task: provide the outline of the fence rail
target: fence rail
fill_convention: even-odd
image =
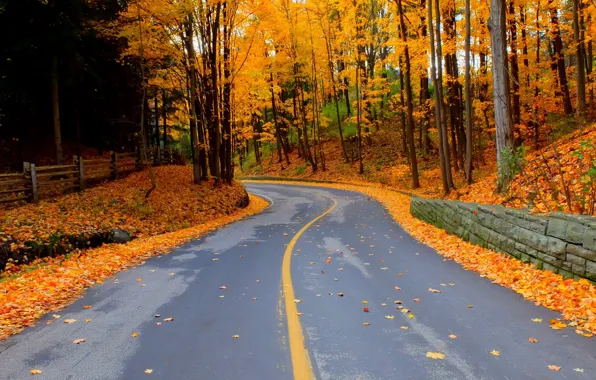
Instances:
[[[122,153],[110,152],[110,158],[88,159],[73,155],[73,163],[68,165],[37,166],[33,163],[24,162],[23,172],[0,174],[0,204],[12,202],[23,201],[36,202],[42,197],[64,193],[69,191],[82,190],[87,186],[109,180],[115,180],[143,168],[140,151]],[[152,165],[183,164],[182,158],[169,150],[153,149],[147,151],[147,161]]]

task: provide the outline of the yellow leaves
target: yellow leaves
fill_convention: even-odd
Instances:
[[[145,369],[144,372],[146,374],[150,374],[154,371],[151,369]]]
[[[404,330],[408,330],[410,328],[407,326],[400,326],[400,329]]]
[[[237,339],[241,336],[238,335],[233,335],[232,338]]]
[[[441,293],[441,291],[437,289],[429,288],[428,291],[432,293]]]
[[[370,322],[363,322],[363,326],[370,326]]]
[[[574,368],[574,371],[580,373],[584,373],[584,369],[580,368]]]
[[[454,334],[450,334],[447,336],[451,339],[455,339],[458,337]]]
[[[561,367],[559,366],[554,365],[550,364],[552,365],[548,365],[548,369],[552,370],[553,371],[560,371]]]
[[[90,309],[93,307],[90,305],[84,305],[83,308],[86,309]]]
[[[362,300],[362,304],[366,304],[364,305],[368,304],[368,301],[367,300]]]
[[[494,349],[489,353],[494,356],[499,356],[501,355],[500,351],[494,350]]]
[[[42,370],[36,369],[32,369],[29,371],[31,375],[37,375],[42,374]]]
[[[542,321],[542,319],[540,318],[532,318],[531,320],[536,323],[541,323]]]
[[[567,324],[557,320],[551,320],[550,323],[550,328],[554,330],[561,330],[567,327]]]
[[[139,333],[135,331],[136,332],[131,333],[131,337],[133,338],[137,338],[139,335]]]
[[[414,319],[415,318],[414,314],[411,314],[411,313],[406,316],[410,319]]]
[[[528,340],[530,343],[539,343],[539,340],[535,338],[531,337],[529,337]]]
[[[390,315],[386,315],[385,318],[389,320],[392,320],[396,317],[391,315]]]
[[[165,323],[166,322],[170,322],[174,321],[174,318],[172,317],[167,317],[169,318],[164,318]]]
[[[71,324],[76,322],[78,320],[74,319],[65,319],[64,322],[66,324]]]
[[[73,343],[76,344],[80,344],[86,342],[86,339],[84,338],[81,338],[73,340]]]
[[[426,355],[427,358],[438,360],[441,360],[445,358],[445,356],[443,353],[437,352],[427,352]]]

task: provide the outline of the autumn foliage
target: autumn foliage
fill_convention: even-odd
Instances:
[[[75,193],[0,212],[0,245],[8,246],[9,252],[20,252],[22,256],[35,252],[37,246],[45,246],[45,254],[66,253],[74,249],[73,243],[84,242],[77,248],[84,248],[87,241],[96,236],[106,236],[114,228],[121,229],[136,238],[144,238],[202,224],[220,216],[230,214],[247,203],[247,196],[243,187],[237,183],[216,188],[210,182],[203,182],[199,185],[193,185],[191,168],[183,166],[162,166],[154,169],[157,185],[156,189],[146,200],[144,191],[151,186],[146,171],[133,174],[122,180],[106,183],[79,193]]]

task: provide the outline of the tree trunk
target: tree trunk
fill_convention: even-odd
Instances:
[[[196,65],[196,58],[193,41],[194,42],[192,20],[192,15],[188,15],[187,18],[185,28],[185,42],[188,60],[188,73],[190,85],[190,100],[191,118],[190,123],[191,145],[193,168],[193,181],[195,184],[199,184],[206,173],[201,173],[201,166],[199,154],[199,141],[197,107],[197,97],[198,93],[197,88]]]
[[[573,23],[574,41],[576,49],[576,75],[577,97],[577,111],[580,123],[584,123],[585,121],[586,101],[585,96],[585,71],[583,31],[583,25],[580,25],[580,14],[582,11],[582,5],[581,0],[572,0],[573,6]]]
[[[449,194],[450,188],[447,176],[443,139],[443,132],[441,124],[442,117],[441,114],[442,110],[440,96],[441,94],[439,90],[440,86],[437,78],[436,69],[436,59],[434,37],[434,31],[432,13],[433,0],[428,0],[428,18],[430,42],[431,62],[431,76],[435,90],[436,99],[435,102],[435,119],[436,125],[439,135],[439,141],[438,145],[439,151],[439,158],[442,182],[443,186],[444,194]]]
[[[561,37],[558,16],[558,11],[554,0],[549,0],[548,2],[550,17],[551,15],[551,24],[553,39],[552,43],[554,62],[555,60],[558,75],[561,94],[564,106],[565,114],[569,115],[573,113],[573,109],[571,104],[570,95],[566,73],[562,39]]]
[[[436,26],[435,30],[436,36],[436,57],[438,65],[437,70],[438,77],[436,82],[437,102],[439,102],[441,119],[440,127],[442,131],[442,137],[443,151],[445,163],[446,178],[449,186],[448,191],[455,188],[452,177],[451,168],[446,122],[446,111],[443,98],[443,90],[442,59],[441,27],[440,0],[435,0],[436,16]]]
[[[405,68],[405,83],[406,91],[407,113],[407,133],[409,148],[410,163],[412,176],[412,189],[420,188],[417,164],[417,159],[415,149],[414,136],[413,104],[411,82],[411,74],[409,50],[407,42],[406,27],[404,19],[401,0],[396,0],[397,2],[400,20],[401,34],[402,40],[404,44]]]
[[[520,93],[519,78],[519,68],[517,48],[517,30],[514,9],[514,0],[509,0],[509,13],[510,17],[509,21],[510,43],[510,52],[511,72],[512,94],[512,120],[514,127],[518,134],[516,145],[521,145],[521,137],[519,134],[519,125],[521,121]]]
[[[167,97],[166,90],[162,88],[162,100],[163,104],[162,105],[163,127],[163,133],[164,149],[168,149],[168,140],[167,119]]]
[[[471,95],[470,96],[471,88],[471,79],[470,56],[471,30],[471,13],[470,0],[465,0],[465,19],[466,25],[465,48],[465,90],[466,136],[466,162],[465,164],[466,180],[467,184],[472,184],[472,123],[473,115]]]
[[[52,101],[53,121],[54,137],[56,160],[56,165],[61,165],[63,162],[63,155],[61,131],[59,91],[58,64],[58,58],[55,54],[52,59],[51,84],[51,95]]]
[[[506,31],[506,7],[505,0],[491,0],[490,5],[490,17],[488,25],[490,31],[493,68],[493,86],[494,108],[496,128],[496,140],[498,171],[498,187],[501,192],[507,186],[510,179],[510,175],[507,163],[503,162],[502,156],[508,151],[511,155],[513,148],[513,134],[510,111],[508,67],[507,60]]]

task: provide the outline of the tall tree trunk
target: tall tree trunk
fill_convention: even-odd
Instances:
[[[407,132],[409,148],[409,153],[412,178],[412,188],[415,189],[420,187],[418,170],[417,165],[417,160],[414,141],[414,135],[413,104],[411,82],[411,75],[410,58],[406,32],[406,27],[404,19],[401,0],[396,0],[400,19],[401,35],[404,44],[405,68],[405,83],[406,91],[407,113]]]
[[[162,88],[162,100],[163,104],[162,105],[163,127],[163,133],[164,149],[168,149],[169,145],[168,144],[168,140],[167,119],[167,97],[166,90]]]
[[[277,116],[277,109],[275,100],[274,85],[273,75],[274,74],[270,73],[270,79],[271,83],[270,90],[271,94],[272,110],[275,129],[276,133],[276,137],[278,142],[278,146],[279,162],[283,161],[282,160],[280,146],[283,148],[283,152],[285,157],[286,163],[289,167],[290,164],[288,150],[283,141],[281,134]]]
[[[514,0],[509,0],[509,21],[510,43],[510,53],[511,72],[512,94],[512,120],[514,127],[518,134],[515,145],[521,145],[521,137],[519,133],[519,125],[521,121],[520,93],[519,76],[519,70],[517,40],[517,31],[514,7]]]
[[[451,166],[449,154],[449,148],[446,121],[446,111],[443,96],[443,91],[442,56],[441,29],[441,23],[440,0],[435,0],[436,16],[436,26],[435,30],[436,44],[436,57],[438,65],[437,70],[437,88],[436,86],[437,97],[441,110],[441,121],[440,126],[442,130],[442,137],[443,151],[445,162],[445,166],[446,176],[449,187],[450,190],[455,188],[453,181],[451,170]]]
[[[154,113],[155,111],[154,117],[155,121],[154,136],[155,145],[158,149],[160,147],[159,136],[160,136],[159,123],[160,116],[159,112],[158,103],[158,93],[157,89],[155,89],[154,98]]]
[[[498,187],[501,192],[508,184],[511,173],[509,173],[507,163],[503,162],[503,157],[508,152],[510,156],[513,152],[513,133],[510,110],[510,98],[508,71],[507,56],[506,33],[506,7],[505,0],[491,0],[490,5],[490,17],[488,26],[490,31],[493,68],[493,88],[494,108],[496,127],[496,140],[498,171]]]
[[[569,115],[573,113],[568,85],[563,49],[563,45],[560,30],[558,15],[558,10],[553,0],[548,0],[549,11],[551,18],[553,56],[555,61],[558,75],[561,94],[564,106],[565,114]]]
[[[61,165],[63,162],[63,155],[61,131],[60,111],[59,92],[58,63],[58,59],[57,55],[54,55],[52,60],[51,77],[51,93],[53,117],[54,141],[55,147],[56,161],[57,165]]]
[[[139,48],[140,57],[139,62],[140,66],[142,89],[141,109],[140,116],[141,114],[140,126],[140,133],[142,141],[142,148],[141,157],[143,164],[147,165],[147,139],[145,131],[145,108],[147,99],[146,92],[145,66],[144,59],[144,49],[143,40],[142,21],[139,4],[137,1],[137,11],[140,43]],[[151,187],[145,192],[145,198],[148,198],[156,187],[155,177],[151,163],[150,162],[147,168],[151,184]]]
[[[465,20],[466,24],[465,49],[465,91],[466,135],[466,165],[465,163],[466,180],[468,184],[472,184],[472,123],[473,115],[471,95],[471,79],[470,56],[471,32],[471,13],[470,0],[465,0]]]
[[[580,14],[582,11],[582,5],[581,0],[572,0],[573,6],[573,23],[574,41],[576,49],[576,75],[577,97],[577,112],[581,124],[585,122],[586,101],[585,96],[585,69],[584,52],[583,29],[583,25],[580,25]]]
[[[594,91],[592,83],[593,81],[592,77],[593,65],[593,49],[592,40],[593,39],[589,38],[587,43],[586,64],[587,81],[589,88],[589,106],[593,109],[595,105],[594,102]],[[587,24],[588,24],[587,28],[590,29],[591,27],[591,22],[592,18],[590,13],[587,18]]]
[[[404,88],[405,86],[404,79],[403,58],[401,55],[399,58],[399,73],[400,95],[400,120],[402,135],[402,153],[407,160],[410,165],[410,157],[408,151],[408,143],[406,119],[406,109],[404,93]]]
[[[420,94],[419,96],[423,114],[420,131],[421,135],[421,146],[424,155],[428,154],[430,149],[430,138],[428,130],[430,122],[430,111],[427,102],[430,98],[429,89],[429,79],[426,70],[423,70],[420,75]],[[428,34],[424,12],[426,8],[426,0],[420,0],[420,24],[419,28],[421,31],[422,38],[425,39],[428,35]]]
[[[199,150],[199,142],[197,106],[197,100],[198,92],[197,88],[196,57],[194,46],[194,42],[192,20],[192,15],[188,15],[185,24],[185,42],[188,60],[188,73],[190,85],[190,100],[191,118],[190,123],[191,145],[193,168],[193,181],[195,184],[199,184],[206,173],[201,173],[202,166],[200,161]]]
[[[430,42],[431,62],[431,76],[435,90],[435,94],[436,98],[435,103],[435,119],[436,125],[439,135],[439,141],[438,145],[439,151],[439,158],[442,182],[443,186],[444,194],[448,194],[450,190],[450,186],[448,181],[443,140],[444,139],[442,125],[442,118],[441,113],[442,113],[440,85],[437,78],[436,67],[436,63],[437,61],[435,51],[433,16],[432,10],[433,4],[433,0],[428,0],[428,18]]]

